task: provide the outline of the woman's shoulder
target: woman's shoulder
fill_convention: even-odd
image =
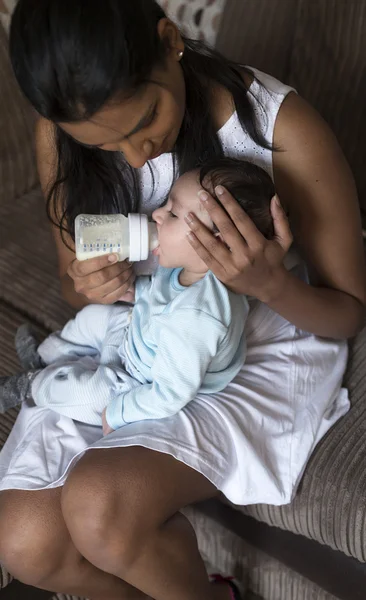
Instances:
[[[228,89],[221,85],[216,83],[212,89],[212,100],[211,104],[213,117],[217,131],[218,131],[229,121],[236,109],[232,95]],[[255,76],[245,68],[239,67],[239,70],[242,76],[244,82],[248,90],[251,86]]]
[[[268,93],[271,96],[278,96],[283,98],[287,96],[290,92],[296,92],[294,87],[285,83],[273,76],[260,70],[250,66],[246,68],[252,75],[250,86],[250,91],[254,93],[259,89],[261,89]],[[244,78],[244,73],[243,76],[244,81],[246,81]]]
[[[263,112],[263,120],[267,126],[274,126],[274,122],[285,98],[289,95],[296,95],[296,90],[292,87],[284,83],[272,76],[252,67],[238,66],[238,70],[250,95],[251,103],[258,106],[258,113]],[[229,90],[217,84],[213,89],[212,96],[212,109],[216,127],[218,131],[223,128],[235,113],[236,109],[233,98]]]

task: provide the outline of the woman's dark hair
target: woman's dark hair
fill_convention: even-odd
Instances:
[[[272,239],[274,235],[274,227],[273,220],[270,209],[271,200],[275,194],[275,188],[272,180],[268,173],[261,168],[247,161],[230,158],[219,158],[207,162],[200,169],[199,176],[201,186],[214,196],[216,200],[220,203],[220,198],[213,192],[218,185],[224,186],[228,190],[251,219],[259,231],[268,239]]]
[[[48,191],[47,211],[50,219],[56,222],[60,229],[73,237],[74,221],[78,213],[124,213],[138,211],[140,204],[140,193],[136,171],[128,165],[120,153],[87,148],[78,143],[56,125],[61,122],[76,122],[89,119],[107,103],[127,95],[131,96],[150,79],[153,68],[164,64],[167,49],[157,32],[158,22],[167,15],[155,0],[19,0],[12,19],[10,37],[10,54],[14,72],[22,91],[40,115],[56,124],[55,141],[58,160],[55,180]],[[247,96],[247,90],[237,65],[200,42],[184,38],[185,55],[181,62],[186,86],[186,111],[175,148],[175,175],[184,173],[210,159],[223,156],[223,150],[216,131],[210,109],[209,95],[212,82],[222,85],[232,94],[241,125],[253,140],[264,147],[270,148],[256,126],[254,113]]]

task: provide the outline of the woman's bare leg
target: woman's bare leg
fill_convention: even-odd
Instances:
[[[23,491],[13,490],[0,492],[0,559],[11,574],[21,581],[39,588],[55,592],[61,592],[88,598],[92,600],[146,600],[146,596],[117,577],[100,571],[81,556],[73,544],[62,516],[60,503],[61,487],[52,490],[36,491]]]
[[[137,447],[90,450],[76,465],[64,487],[62,495],[62,510],[69,531],[77,549],[95,566],[122,579],[157,600],[211,600],[215,597],[227,598],[230,594],[225,586],[210,586],[198,549],[195,535],[189,523],[178,511],[186,505],[217,495],[217,490],[204,476],[168,455]]]

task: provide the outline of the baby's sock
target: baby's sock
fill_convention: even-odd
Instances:
[[[31,398],[31,387],[33,380],[40,370],[33,370],[8,377],[0,377],[0,413],[4,413],[11,408],[16,406],[22,402]]]
[[[43,362],[37,351],[40,342],[29,324],[25,323],[18,328],[15,337],[15,345],[18,357],[22,367],[25,370],[39,369],[44,366]]]

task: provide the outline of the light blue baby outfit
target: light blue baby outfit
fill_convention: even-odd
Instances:
[[[186,288],[179,283],[180,269],[168,269],[159,267],[154,276],[139,278],[136,285],[136,303],[134,308],[118,305],[111,306],[91,305],[85,308],[59,332],[52,334],[40,345],[39,352],[47,367],[36,376],[32,388],[33,401],[39,406],[46,406],[61,414],[89,424],[101,425],[101,412],[107,406],[107,421],[114,430],[127,424],[146,419],[158,419],[174,415],[200,393],[212,394],[224,389],[237,374],[244,363],[246,350],[244,328],[249,309],[247,298],[231,293],[210,271],[203,279]]]

